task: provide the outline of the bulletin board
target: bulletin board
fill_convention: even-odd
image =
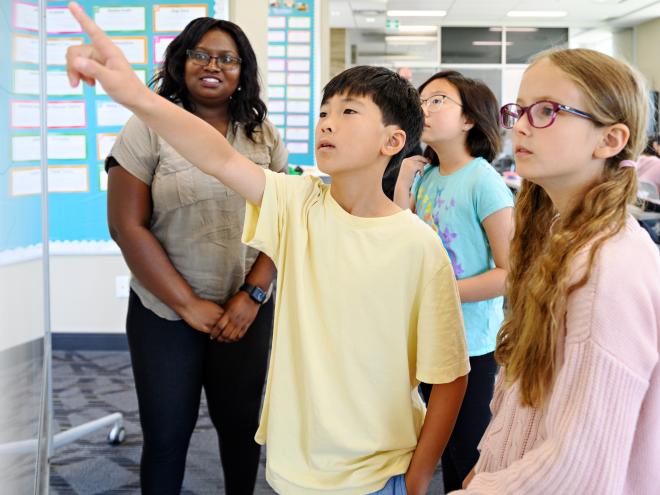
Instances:
[[[315,59],[318,16],[316,14],[315,0],[270,0],[268,24],[268,74],[269,118],[278,128],[286,144],[289,154],[289,163],[293,165],[314,166],[314,117],[317,111],[316,97],[318,72]]]
[[[88,40],[66,8],[67,2],[48,1],[46,17],[47,45],[46,49],[48,101],[47,116],[48,136],[49,228],[51,241],[63,245],[81,244],[93,253],[105,250],[110,243],[106,217],[107,176],[103,169],[103,163],[118,133],[130,116],[130,112],[111,100],[101,86],[70,88],[65,71],[65,55],[67,47]],[[41,229],[23,225],[15,220],[33,209],[35,218],[40,216],[40,160],[39,55],[38,8],[36,0],[11,0],[11,12],[4,11],[0,36],[0,203],[0,253],[37,244],[41,241]],[[146,84],[161,61],[165,48],[190,20],[202,16],[215,17],[215,2],[193,0],[189,2],[165,3],[149,0],[77,0],[83,7],[110,36],[126,55],[139,78]]]

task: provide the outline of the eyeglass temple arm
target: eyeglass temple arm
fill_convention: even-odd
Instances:
[[[594,116],[586,112],[581,111],[566,105],[560,104],[558,104],[558,108],[562,110],[573,114],[578,116],[592,120],[595,120]]]

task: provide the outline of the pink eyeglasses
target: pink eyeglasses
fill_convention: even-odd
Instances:
[[[542,100],[525,107],[512,102],[501,107],[500,112],[500,122],[503,127],[511,130],[514,126],[523,116],[526,113],[531,126],[538,129],[550,127],[554,122],[559,111],[567,112],[596,122],[595,117],[590,114],[563,104],[548,100]]]

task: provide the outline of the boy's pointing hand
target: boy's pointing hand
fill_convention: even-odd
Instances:
[[[70,84],[75,87],[82,80],[90,85],[94,85],[95,81],[99,81],[107,93],[118,102],[130,107],[131,103],[135,101],[145,88],[136,76],[122,52],[111,40],[94,22],[77,3],[71,2],[68,7],[74,17],[91,40],[91,45],[82,45],[69,47],[66,54],[67,72]]]

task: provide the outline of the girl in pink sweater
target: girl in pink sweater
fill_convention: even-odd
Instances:
[[[459,494],[616,494],[647,495],[660,493],[660,255],[648,236],[627,212],[627,204],[635,200],[636,187],[635,160],[643,146],[647,109],[644,85],[628,65],[588,49],[548,51],[536,58],[524,74],[517,102],[501,108],[502,125],[512,131],[518,173],[525,179],[516,206],[516,232],[512,243],[508,288],[509,312],[497,339],[496,358],[502,366],[491,407],[494,416],[480,443],[480,458]]]

